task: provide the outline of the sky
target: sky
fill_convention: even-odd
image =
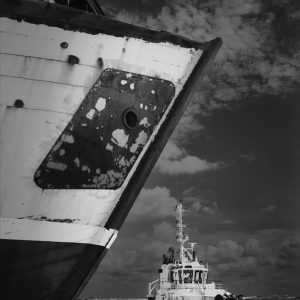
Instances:
[[[199,259],[210,264],[210,279],[222,281],[227,289],[234,294],[255,295],[285,294],[300,295],[300,198],[300,39],[300,1],[283,0],[279,1],[237,0],[169,0],[100,0],[105,13],[113,18],[137,25],[178,34],[200,41],[221,37],[224,42],[212,66],[195,93],[193,99],[180,121],[126,220],[117,239],[82,293],[81,297],[118,297],[141,298],[146,296],[148,283],[157,279],[162,256],[170,246],[176,247],[175,226],[175,205],[180,198],[189,212],[185,216],[190,241],[197,242],[197,254]]]

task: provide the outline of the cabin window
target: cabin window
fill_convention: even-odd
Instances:
[[[184,283],[192,283],[193,281],[193,270],[184,270]]]
[[[174,280],[174,271],[171,271],[170,274],[170,280],[173,284]]]
[[[178,271],[174,271],[173,274],[173,278],[175,283],[178,283],[179,278],[178,273]]]
[[[179,270],[178,273],[178,278],[179,276],[178,280],[179,278],[179,283],[182,283],[182,270]]]
[[[202,281],[202,273],[204,272],[197,270],[195,272],[194,279],[195,283],[201,283]]]

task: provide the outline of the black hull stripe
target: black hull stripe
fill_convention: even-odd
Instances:
[[[1,282],[1,299],[27,299],[31,300],[40,299],[54,300],[61,299],[76,299],[87,281],[88,274],[91,274],[91,270],[95,271],[107,250],[105,247],[86,244],[49,242],[29,241],[7,240],[0,240],[0,261],[2,277]]]

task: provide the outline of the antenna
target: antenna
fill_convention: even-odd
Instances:
[[[177,177],[176,180],[176,193],[177,199],[180,199],[182,197],[179,195],[180,193],[179,185],[185,183],[184,181],[178,181]]]
[[[180,261],[183,261],[184,259],[184,254],[185,250],[184,247],[184,243],[188,241],[188,235],[183,232],[183,228],[186,226],[183,223],[183,205],[181,200],[180,203],[176,205],[176,222],[177,236],[177,240],[180,244],[180,248],[179,253]]]

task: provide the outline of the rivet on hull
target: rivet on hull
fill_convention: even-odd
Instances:
[[[68,60],[67,60],[70,65],[80,64],[79,63],[79,59],[78,57],[73,55],[69,55],[68,58]]]
[[[16,101],[15,99],[14,106],[16,108],[23,108],[24,106],[24,102],[22,100],[18,99]]]

